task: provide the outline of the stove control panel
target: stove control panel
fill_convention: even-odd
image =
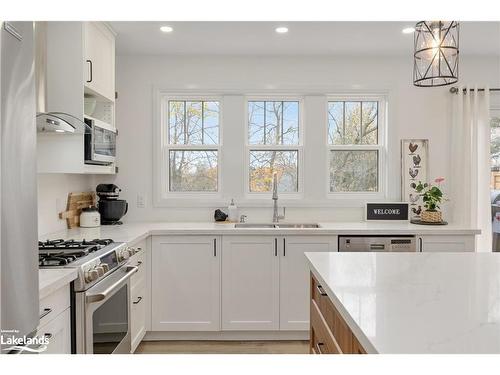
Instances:
[[[84,276],[85,283],[89,284],[102,277],[108,272],[119,265],[119,256],[115,253],[117,252],[113,251],[99,258],[85,264],[83,272]]]

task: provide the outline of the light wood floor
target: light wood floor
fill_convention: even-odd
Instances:
[[[138,347],[135,353],[138,354],[308,354],[309,350],[308,341],[143,341]]]

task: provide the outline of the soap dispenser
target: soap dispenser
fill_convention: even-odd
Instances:
[[[238,220],[238,209],[234,202],[234,199],[231,199],[231,202],[229,206],[228,207],[228,220],[231,222],[237,222]]]

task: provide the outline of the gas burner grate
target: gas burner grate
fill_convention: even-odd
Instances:
[[[42,267],[49,267],[64,266],[80,258],[88,255],[99,250],[108,245],[114,242],[114,241],[110,239],[77,240],[71,239],[67,240],[59,239],[54,240],[39,241],[39,265]]]

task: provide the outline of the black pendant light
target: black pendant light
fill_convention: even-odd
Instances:
[[[443,86],[453,84],[458,81],[459,49],[459,23],[455,21],[420,21],[415,25],[414,40],[414,67],[413,78],[415,86],[424,87],[430,87]]]

